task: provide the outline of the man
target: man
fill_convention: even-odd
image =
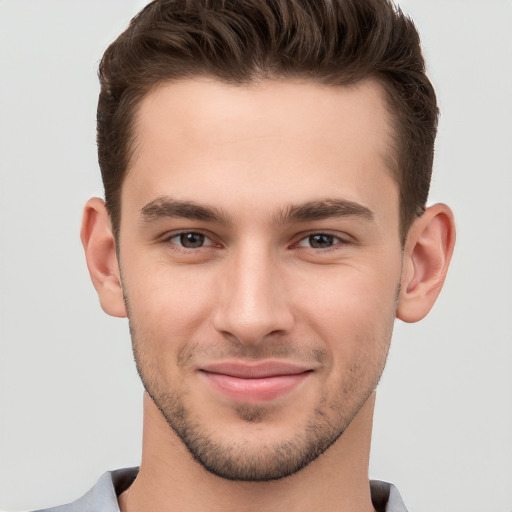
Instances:
[[[128,316],[137,368],[145,387],[143,456],[140,467],[105,474],[91,491],[73,503],[51,511],[174,511],[179,510],[404,511],[404,504],[393,485],[368,481],[368,463],[375,390],[386,360],[395,318],[414,323],[429,313],[442,287],[455,242],[452,211],[442,203],[426,208],[437,119],[436,96],[425,74],[417,33],[412,23],[390,3],[380,0],[345,0],[217,1],[153,1],[134,18],[129,28],[107,49],[100,66],[101,90],[98,109],[98,149],[106,200],[90,199],[85,208],[81,233],[91,277],[104,311],[113,316]]]

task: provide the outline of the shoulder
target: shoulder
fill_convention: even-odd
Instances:
[[[377,512],[407,512],[407,509],[397,488],[392,484],[377,480],[371,480],[370,483],[371,496],[373,505]]]
[[[85,495],[70,503],[45,509],[40,509],[32,512],[119,512],[117,496],[131,485],[138,472],[138,468],[126,468],[113,471],[109,471],[103,474],[95,485]]]

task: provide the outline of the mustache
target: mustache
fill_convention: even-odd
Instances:
[[[314,363],[324,366],[330,361],[330,354],[324,347],[316,346],[306,346],[296,340],[269,335],[262,343],[252,344],[246,344],[232,337],[227,337],[221,340],[201,342],[192,339],[179,351],[177,363],[178,367],[185,367],[198,360],[211,362],[230,359],[247,360],[252,361],[270,359],[278,359],[307,364]],[[132,319],[131,309],[127,297],[123,292],[128,318],[129,329],[133,348],[136,353],[143,351],[145,346],[150,342],[145,335],[137,330]]]
[[[248,345],[238,342],[218,342],[210,344],[193,342],[185,346],[179,354],[178,361],[178,366],[185,367],[198,360],[211,362],[229,359],[246,360],[252,361],[257,360],[276,359],[292,361],[296,363],[316,363],[323,365],[328,359],[328,353],[324,348],[314,347],[300,347],[289,340],[285,342],[263,342],[260,344]]]

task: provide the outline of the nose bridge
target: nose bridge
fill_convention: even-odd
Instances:
[[[215,320],[216,328],[222,332],[231,334],[244,344],[252,344],[261,342],[269,334],[279,332],[283,333],[290,329],[293,318],[287,306],[287,300],[280,275],[277,259],[270,249],[263,244],[252,241],[235,251],[223,277],[222,291],[218,304]]]

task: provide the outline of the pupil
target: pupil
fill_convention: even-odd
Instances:
[[[332,246],[334,241],[334,237],[331,235],[322,234],[318,234],[316,235],[312,235],[309,240],[310,242],[311,247],[316,248],[324,248]]]
[[[197,248],[202,246],[204,242],[204,235],[197,233],[186,233],[180,235],[180,241],[183,247],[188,248]]]

